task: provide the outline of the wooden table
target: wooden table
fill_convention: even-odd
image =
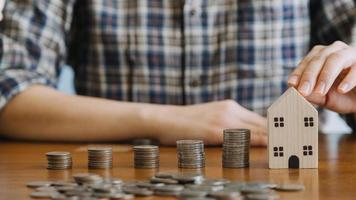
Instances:
[[[251,153],[250,168],[238,169],[223,169],[221,166],[221,147],[212,147],[206,148],[206,167],[203,171],[208,178],[225,178],[233,180],[250,181],[267,181],[275,183],[303,183],[306,187],[305,191],[293,193],[281,192],[281,199],[356,199],[356,137],[351,135],[320,135],[319,158],[319,169],[281,170],[268,170],[266,148],[252,148]],[[30,189],[26,188],[25,184],[30,181],[41,180],[66,180],[70,179],[72,174],[80,172],[95,172],[107,177],[111,176],[121,178],[125,180],[131,180],[135,179],[142,180],[146,179],[154,175],[155,170],[140,170],[134,169],[132,163],[133,155],[129,145],[114,144],[114,168],[109,170],[88,170],[86,166],[87,165],[86,150],[87,144],[30,143],[5,141],[7,142],[0,142],[0,199],[10,200],[11,199],[29,199]],[[47,170],[46,167],[45,153],[54,150],[63,150],[72,152],[74,164],[72,170]],[[160,157],[161,164],[160,171],[169,172],[177,172],[176,150],[172,147],[160,147]],[[162,199],[164,198],[150,197],[146,199]]]

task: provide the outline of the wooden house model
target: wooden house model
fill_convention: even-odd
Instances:
[[[269,168],[318,168],[318,112],[295,88],[291,87],[269,107],[267,112],[268,122],[268,152]]]

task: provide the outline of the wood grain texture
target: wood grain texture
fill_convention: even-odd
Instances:
[[[306,190],[301,192],[291,193],[283,192],[279,193],[282,199],[288,199],[292,200],[297,199],[320,199],[324,200],[333,199],[354,199],[356,175],[356,140],[355,136],[349,135],[325,135],[321,134],[319,138],[320,142],[319,147],[319,169],[268,169],[267,148],[252,148],[250,156],[250,168],[238,169],[223,169],[221,166],[221,147],[209,147],[205,149],[206,153],[206,167],[203,171],[208,178],[227,178],[232,180],[249,181],[267,181],[275,183],[302,183],[306,185]],[[27,143],[19,142],[0,142],[0,199],[14,199],[18,200],[29,199],[30,189],[26,188],[25,184],[30,181],[39,180],[67,180],[71,178],[72,174],[80,172],[88,172],[87,163],[86,144]],[[155,173],[155,170],[146,170],[134,169],[132,161],[133,157],[133,153],[128,145],[122,145],[114,144],[114,168],[110,170],[90,170],[90,172],[95,172],[107,177],[111,176],[127,180],[131,180],[135,179],[142,180],[149,178]],[[69,170],[50,171],[46,169],[46,161],[43,153],[55,150],[72,151],[74,164],[73,169]],[[174,147],[162,147],[160,150],[161,171],[168,172],[176,172],[180,170],[177,167],[176,150]],[[166,198],[150,197],[144,199],[174,199],[172,198]]]
[[[299,94],[297,90],[291,87],[279,98],[270,107],[267,112],[268,122],[268,148],[269,168],[318,168],[318,111],[308,102],[307,102],[303,96]]]

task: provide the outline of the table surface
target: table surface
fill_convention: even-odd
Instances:
[[[303,191],[290,193],[286,192],[279,192],[282,199],[355,199],[356,192],[356,139],[355,134],[351,135],[326,135],[320,134],[319,141],[319,169],[277,169],[272,170],[268,169],[267,154],[266,148],[252,148],[250,154],[250,167],[241,169],[223,169],[221,166],[221,147],[206,147],[206,168],[201,170],[207,178],[226,178],[231,180],[248,181],[266,181],[274,183],[302,183],[307,188]],[[30,181],[43,180],[70,180],[73,173],[82,172],[92,172],[97,173],[105,177],[111,177],[120,178],[124,180],[144,180],[154,175],[155,170],[145,169],[133,169],[133,154],[130,145],[116,144],[112,144],[114,148],[114,168],[107,170],[88,170],[87,165],[87,156],[86,149],[88,144],[41,143],[34,143],[6,141],[0,143],[0,199],[29,199],[30,189],[26,188],[26,183]],[[68,151],[72,152],[73,158],[73,169],[69,170],[47,170],[45,153],[49,151]],[[176,149],[173,147],[160,147],[160,172],[178,172],[183,170],[177,168]],[[147,199],[163,199],[165,198],[149,197]]]

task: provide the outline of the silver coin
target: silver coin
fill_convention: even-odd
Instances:
[[[50,198],[51,196],[51,192],[40,192],[37,191],[33,192],[30,194],[31,198]]]
[[[209,192],[208,196],[221,200],[224,200],[239,199],[243,197],[241,195],[240,192],[234,191],[217,191],[215,192]]]
[[[175,143],[177,144],[177,149],[178,167],[181,168],[201,168],[205,167],[205,159],[204,146],[203,141],[199,140],[179,140]]]
[[[265,194],[250,194],[246,195],[246,198],[249,200],[275,200],[279,199],[279,195],[278,195],[274,193],[269,193]]]
[[[194,190],[188,189],[186,189],[180,192],[180,198],[184,198],[199,197],[203,197],[207,196],[208,192],[204,191]]]
[[[256,187],[246,186],[241,189],[241,193],[246,194],[262,194],[262,193],[266,194],[271,192],[271,190],[264,188]]]
[[[31,181],[30,183],[29,181],[26,185],[27,187],[32,188],[44,187],[48,187],[51,186],[52,182],[50,181]]]
[[[301,184],[281,184],[279,185],[278,185],[274,188],[275,190],[286,191],[300,191],[305,189],[305,186]]]
[[[70,152],[55,151],[51,151],[53,152],[48,152],[47,151],[46,156],[53,157],[51,156],[55,157],[70,156],[71,155]]]
[[[131,187],[124,187],[123,190],[125,193],[133,194],[137,196],[149,196],[153,195],[153,191],[149,190],[145,188],[142,188],[134,186],[129,186]]]
[[[223,135],[223,146],[222,151],[223,149],[222,160],[222,164],[224,168],[241,168],[248,167],[249,165],[250,135],[250,131],[247,129],[225,129]]]
[[[156,183],[171,184],[178,184],[178,181],[170,178],[164,178],[152,177],[150,180],[151,183]]]
[[[139,145],[133,147],[134,155],[134,167],[137,168],[158,168],[159,166],[159,150],[158,146],[150,145]]]
[[[159,191],[174,192],[181,192],[184,188],[184,186],[180,185],[166,185],[164,186],[155,188],[154,191]]]

